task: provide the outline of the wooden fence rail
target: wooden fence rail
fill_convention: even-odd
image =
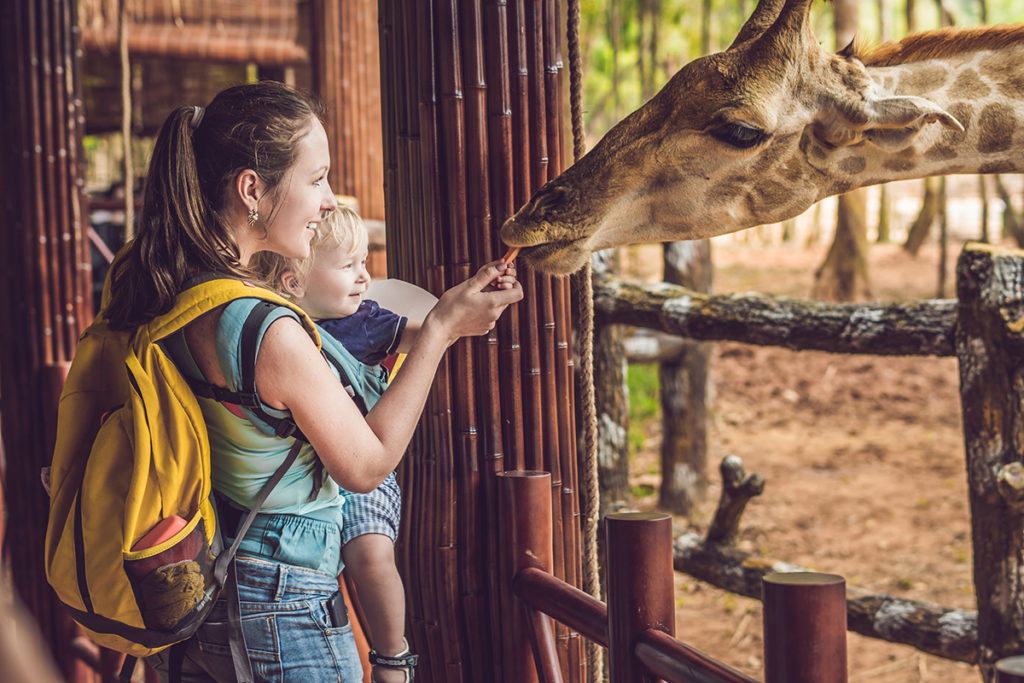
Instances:
[[[518,683],[561,683],[564,679],[556,655],[551,617],[609,650],[609,683],[640,683],[656,676],[672,683],[756,683],[753,679],[676,640],[671,551],[671,517],[658,513],[616,513],[604,517],[607,547],[607,606],[551,575],[552,537],[550,525],[542,523],[551,516],[552,496],[549,473],[533,471],[511,471],[498,474],[500,505],[504,512],[501,526],[502,568],[509,599],[522,601],[510,633],[521,664],[515,675]],[[833,574],[776,574],[764,578],[766,683],[846,683],[844,582]],[[531,642],[532,660],[521,651]]]
[[[595,280],[595,323],[599,325],[620,324],[636,326],[699,340],[730,340],[759,345],[773,345],[792,349],[880,355],[917,355],[954,356],[954,330],[957,314],[957,300],[935,300],[882,303],[830,303],[807,299],[750,294],[711,295],[697,292],[670,283],[639,283],[609,276]]]
[[[1024,586],[1017,579],[1024,570],[1024,366],[1019,360],[1024,356],[1024,251],[1004,249],[981,244],[967,244],[962,251],[957,264],[957,299],[877,304],[832,304],[798,299],[753,295],[706,295],[663,283],[643,285],[610,278],[595,283],[595,316],[598,324],[628,324],[691,338],[783,346],[790,349],[885,355],[957,356],[960,370],[961,400],[972,525],[976,613],[917,603],[913,605],[921,621],[879,626],[876,618],[894,598],[859,594],[847,603],[851,628],[865,634],[907,644],[943,657],[978,663],[986,681],[995,681],[997,661],[1024,653]],[[676,564],[718,586],[751,596],[763,571],[748,571],[758,562],[723,544],[706,543],[684,536],[676,542]]]

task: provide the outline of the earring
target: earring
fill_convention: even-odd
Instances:
[[[257,209],[254,207],[249,209],[247,217],[247,222],[250,227],[256,223],[259,218],[259,214]]]

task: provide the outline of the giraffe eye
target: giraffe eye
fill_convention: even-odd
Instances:
[[[710,129],[709,133],[718,140],[739,149],[746,149],[755,146],[764,140],[768,136],[763,130],[746,124],[732,122]]]

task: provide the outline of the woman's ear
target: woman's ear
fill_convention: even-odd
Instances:
[[[236,179],[236,193],[239,199],[245,207],[246,212],[258,209],[258,204],[265,191],[265,186],[262,180],[254,170],[250,169],[245,169],[239,173]]]
[[[304,287],[294,272],[289,270],[283,272],[280,278],[281,285],[286,292],[291,296],[297,299],[301,299],[304,295],[305,291]]]

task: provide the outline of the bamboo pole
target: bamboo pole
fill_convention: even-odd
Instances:
[[[538,468],[552,473],[551,500],[558,510],[550,528],[556,535],[556,573],[579,580],[578,524],[572,422],[570,325],[565,284],[519,268],[528,300],[510,309],[490,335],[456,344],[448,353],[428,402],[423,423],[400,470],[406,508],[398,554],[408,584],[410,629],[415,649],[424,654],[420,674],[429,680],[509,680],[502,652],[509,607],[499,595],[505,578],[498,565],[499,545],[493,532],[503,511],[497,501],[496,473],[509,469]],[[558,168],[549,145],[562,140],[560,111],[547,112],[547,105],[561,95],[555,38],[546,33],[557,23],[554,0],[513,0],[512,4],[467,0],[433,0],[402,9],[394,0],[380,1],[382,93],[389,266],[392,275],[422,284],[437,294],[499,256],[498,227]],[[562,670],[571,670],[568,642],[579,639],[562,628],[559,650]]]
[[[70,358],[79,333],[91,317],[90,274],[83,244],[80,127],[81,120],[75,6],[66,0],[17,0],[0,5],[0,57],[7,75],[0,84],[0,116],[8,142],[8,162],[0,165],[0,235],[6,247],[0,254],[3,264],[0,275],[7,296],[0,297],[0,326],[9,333],[0,336],[0,428],[6,460],[5,480],[7,525],[2,553],[13,583],[47,642],[52,643],[64,675],[73,679],[83,670],[70,654],[70,623],[58,608],[44,578],[40,539],[44,532],[48,506],[39,479],[39,468],[49,463],[52,444],[47,431],[56,408],[54,378]]]

